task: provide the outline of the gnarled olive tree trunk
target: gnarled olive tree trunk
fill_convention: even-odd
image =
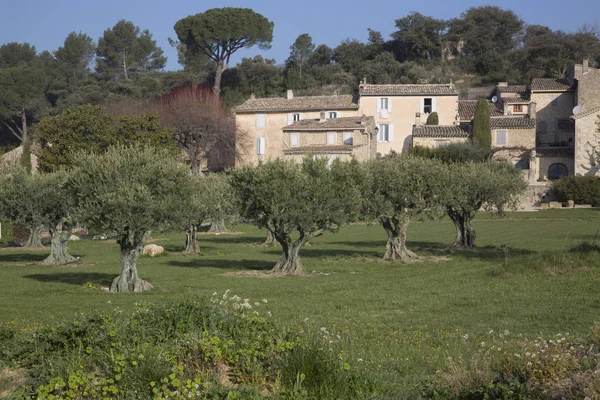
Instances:
[[[454,224],[456,229],[456,236],[455,240],[451,246],[454,249],[473,249],[477,246],[475,245],[476,233],[472,225],[472,221],[475,215],[471,213],[461,213],[451,208],[447,208],[447,213]]]
[[[223,218],[219,219],[211,222],[211,226],[209,230],[209,232],[214,233],[223,233],[228,232],[228,231],[225,225],[225,222]]]
[[[140,235],[123,235],[118,242],[120,246],[120,258],[122,270],[121,274],[113,280],[110,291],[113,292],[140,292],[152,289],[153,287],[151,284],[139,278],[137,271],[137,260],[143,251],[143,247],[142,243],[143,233]]]
[[[275,246],[277,243],[277,241],[275,237],[271,231],[269,230],[267,230],[267,236],[265,242],[263,242],[263,246]]]
[[[199,251],[196,234],[197,230],[197,225],[191,223],[185,230],[186,237],[185,246],[183,253],[190,254],[197,254]]]
[[[26,244],[25,247],[31,247],[35,248],[44,247],[41,240],[41,233],[43,229],[42,225],[37,227],[31,228],[30,229],[30,235]]]
[[[67,244],[71,234],[71,229],[65,224],[61,223],[54,227],[50,227],[51,247],[51,254],[46,259],[42,261],[42,265],[64,265],[77,262],[80,260],[74,257],[67,252]]]
[[[324,230],[320,230],[310,233],[305,233],[302,229],[298,229],[300,236],[298,240],[292,241],[291,237],[285,232],[272,232],[282,248],[282,253],[279,261],[272,270],[272,272],[284,275],[302,275],[306,274],[303,264],[301,262],[299,253],[302,247],[312,238],[322,234]]]
[[[383,217],[380,218],[380,223],[385,230],[387,235],[386,251],[382,259],[389,259],[397,261],[406,262],[419,257],[415,253],[409,250],[406,245],[407,231],[411,218],[406,215],[398,217],[396,216],[391,218]]]

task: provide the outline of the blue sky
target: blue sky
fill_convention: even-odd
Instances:
[[[513,10],[525,23],[546,25],[556,30],[574,31],[583,24],[600,23],[600,0],[507,0],[500,2],[491,2],[456,0],[435,0],[412,2],[393,0],[364,1],[352,0],[341,1],[313,0],[292,1],[280,0],[223,1],[209,0],[195,1],[187,0],[0,0],[2,20],[0,24],[0,44],[11,42],[28,42],[36,46],[38,51],[47,50],[52,51],[60,46],[70,31],[86,33],[97,41],[104,31],[121,19],[131,20],[142,29],[149,29],[169,59],[167,69],[172,70],[180,69],[175,51],[168,43],[169,36],[175,38],[173,27],[176,21],[188,15],[202,12],[210,8],[230,6],[251,8],[275,22],[274,39],[271,50],[262,51],[257,48],[239,51],[232,63],[238,62],[242,57],[260,54],[264,57],[275,58],[278,63],[283,63],[289,54],[289,47],[298,35],[309,32],[316,44],[324,43],[334,47],[346,38],[354,38],[366,42],[368,28],[380,31],[387,37],[394,29],[394,21],[412,11],[444,19],[455,17],[470,7],[490,4]]]

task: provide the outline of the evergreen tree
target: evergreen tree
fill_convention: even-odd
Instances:
[[[490,113],[488,103],[485,99],[479,99],[476,105],[476,109],[474,119],[472,125],[472,140],[474,145],[479,148],[490,149],[492,141],[491,134],[491,130]]]

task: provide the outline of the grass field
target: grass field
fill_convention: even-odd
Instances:
[[[31,322],[47,322],[77,313],[117,308],[132,310],[135,302],[157,302],[161,299],[190,296],[209,296],[226,290],[252,300],[268,299],[268,308],[281,325],[301,325],[306,318],[313,328],[325,327],[341,335],[341,357],[352,366],[378,377],[393,390],[409,392],[443,365],[448,355],[468,354],[494,332],[508,331],[530,337],[563,333],[585,338],[595,322],[600,320],[600,259],[588,258],[580,268],[567,269],[553,268],[553,263],[560,258],[560,252],[584,241],[594,241],[600,227],[600,210],[553,210],[531,213],[515,213],[502,220],[481,214],[475,220],[479,248],[476,252],[450,253],[444,249],[454,237],[453,226],[448,222],[414,222],[409,229],[409,247],[429,261],[407,265],[380,261],[385,245],[385,232],[378,225],[353,225],[313,240],[301,253],[306,268],[319,273],[306,277],[286,277],[268,278],[235,273],[270,269],[278,259],[280,249],[260,247],[266,233],[248,225],[237,225],[240,235],[200,236],[201,256],[181,256],[184,234],[153,235],[156,243],[165,246],[169,255],[155,258],[141,258],[138,264],[140,276],[155,285],[155,290],[141,294],[113,295],[97,287],[108,285],[119,272],[118,247],[112,240],[70,242],[70,252],[83,260],[79,265],[49,268],[38,265],[48,252],[6,248],[0,249],[0,320],[22,319]],[[528,268],[540,260],[548,264],[546,269]]]

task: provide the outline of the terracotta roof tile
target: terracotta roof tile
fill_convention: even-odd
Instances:
[[[283,112],[292,111],[329,110],[358,109],[358,105],[353,99],[353,95],[335,95],[331,96],[301,96],[290,99],[284,98],[263,98],[249,99],[242,104],[234,108],[234,111],[239,113],[262,112],[274,112],[278,111]]]
[[[564,79],[544,78],[532,78],[531,89],[533,91],[544,91],[561,92],[570,90],[574,88],[574,85],[571,85],[568,80]]]
[[[406,96],[429,95],[458,95],[458,92],[452,84],[386,84],[382,85],[370,84],[360,86],[360,96],[367,96],[383,95],[396,96]]]
[[[476,107],[477,100],[459,100],[458,104],[458,108],[459,116],[461,121],[470,121],[474,118]],[[489,100],[488,103],[491,116],[502,116],[503,114],[497,103],[493,103]]]
[[[586,117],[593,114],[597,113],[600,114],[600,106],[596,107],[595,107],[588,109],[590,110],[585,110],[575,115],[571,116],[571,118],[575,120]]]
[[[526,85],[509,85],[507,86],[497,86],[498,91],[501,93],[526,93],[528,89]]]
[[[283,150],[284,154],[314,153],[352,153],[354,146],[350,145],[314,145],[310,146],[291,147]]]
[[[294,123],[283,128],[283,131],[320,131],[325,130],[329,131],[336,130],[351,130],[364,129],[370,125],[374,126],[375,122],[374,117],[366,117],[366,124],[362,126],[362,117],[344,117],[327,119],[321,123],[319,119],[313,119],[301,120]]]
[[[536,129],[536,120],[528,117],[530,116],[504,116],[500,117],[491,117],[491,129],[500,129],[504,128],[511,129]]]
[[[470,133],[470,127],[467,125],[449,125],[445,126],[439,125],[423,125],[418,127],[413,125],[412,135],[415,137],[432,138],[462,137],[469,137]]]
[[[519,97],[502,97],[503,102],[507,104],[529,104],[531,100],[523,98]]]

